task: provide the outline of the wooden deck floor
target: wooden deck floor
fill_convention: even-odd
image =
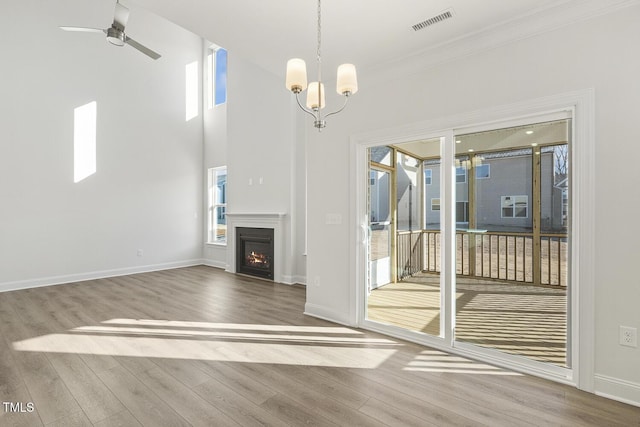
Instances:
[[[561,366],[566,365],[566,290],[559,287],[540,287],[522,284],[511,284],[485,280],[457,279],[456,308],[456,334],[459,341],[467,342],[544,362],[548,362]],[[368,319],[438,336],[440,324],[440,301],[439,276],[423,273],[399,283],[393,283],[372,291],[368,301]]]
[[[0,412],[0,426],[266,426],[560,426],[640,426],[640,409],[542,379],[526,376],[371,332],[346,327],[303,315],[306,289],[238,276],[202,266],[11,292],[0,293],[0,398],[4,402],[33,403],[35,412]]]

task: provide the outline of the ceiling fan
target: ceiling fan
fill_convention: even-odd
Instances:
[[[161,57],[161,55],[136,41],[125,34],[125,29],[129,16],[129,9],[119,3],[119,0],[117,0],[115,5],[114,20],[110,28],[103,29],[80,27],[75,27],[61,26],[61,30],[76,32],[87,32],[102,33],[106,34],[107,41],[116,46],[123,46],[127,44],[146,55],[155,60]]]

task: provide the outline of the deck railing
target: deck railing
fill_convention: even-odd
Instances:
[[[456,231],[456,274],[478,278],[486,278],[516,282],[563,286],[567,286],[567,234],[547,233],[540,234],[540,244],[535,246],[533,233],[480,232]],[[441,237],[439,230],[419,230],[417,231],[401,231],[397,232],[398,279],[403,279],[420,271],[440,273]],[[538,266],[539,271],[535,274],[533,266]]]

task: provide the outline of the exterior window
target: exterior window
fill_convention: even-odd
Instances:
[[[208,223],[209,225],[208,239],[209,243],[226,243],[226,192],[227,172],[226,167],[209,169],[209,219]]]
[[[431,210],[434,211],[439,211],[440,209],[440,198],[432,198],[431,201]]]
[[[518,196],[501,196],[501,214],[502,218],[528,218],[528,196],[524,195]]]
[[[425,169],[424,173],[425,175],[425,185],[432,185],[432,169]]]
[[[490,178],[490,165],[488,164],[484,164],[482,165],[477,165],[475,168],[475,175],[476,179],[486,179]]]
[[[207,58],[207,62],[208,102],[208,108],[210,109],[218,105],[226,103],[227,97],[227,53],[226,49],[215,46],[213,46],[209,49],[209,53]]]
[[[466,183],[467,181],[467,171],[465,166],[458,166],[460,167],[456,167],[456,183]]]

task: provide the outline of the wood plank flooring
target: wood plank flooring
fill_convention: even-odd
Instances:
[[[640,426],[640,409],[537,378],[525,376],[410,343],[304,316],[305,289],[232,275],[216,269],[201,266],[12,292],[0,293],[0,399],[4,402],[34,403],[35,412],[8,412],[0,408],[0,425],[5,426],[296,426],[300,425],[343,426],[511,426],[554,425],[577,426]]]

